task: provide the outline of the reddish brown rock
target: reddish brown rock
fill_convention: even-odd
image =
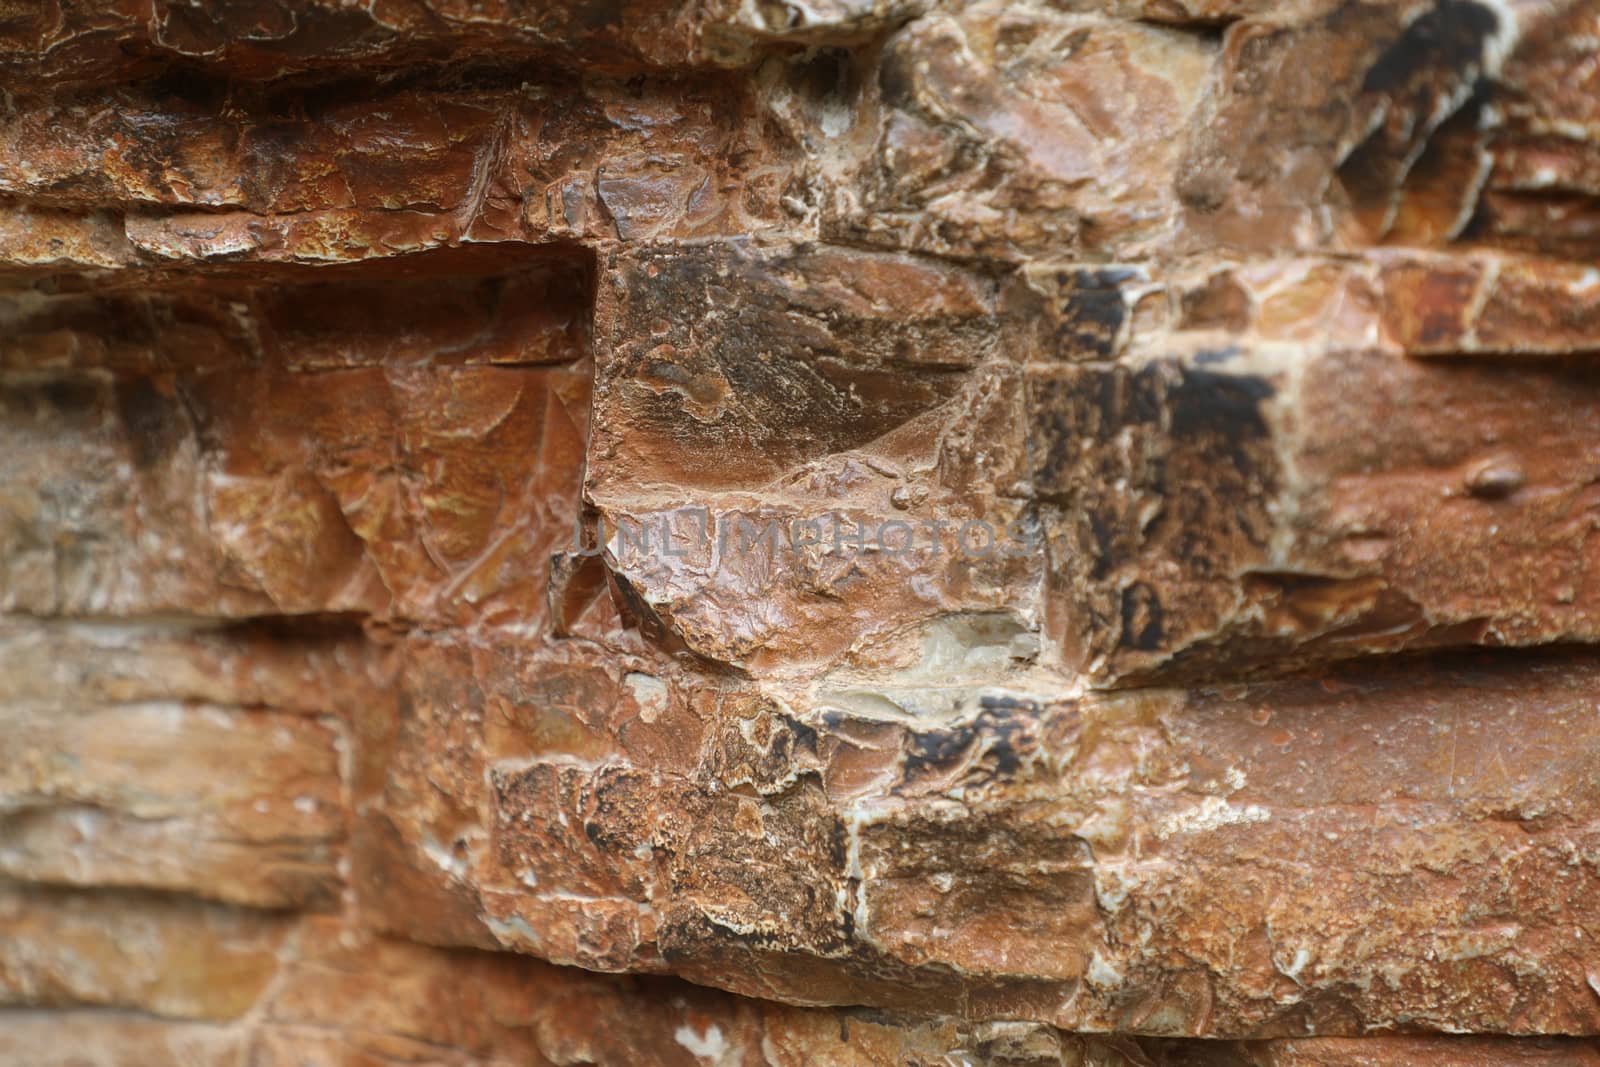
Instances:
[[[226,628],[171,622],[12,622],[0,630],[5,769],[0,778],[0,868],[9,879],[42,884],[121,887],[190,892],[202,897],[266,907],[331,907],[339,899],[348,803],[339,766],[351,742],[344,721],[360,724],[389,699],[386,666],[357,630],[331,622],[319,629],[308,620],[292,632],[261,625]]]
[[[1595,645],[1600,606],[1595,43],[1593,0],[943,2],[939,0],[478,4],[439,0],[0,4],[0,1002],[0,1064],[717,1064],[1276,1065],[1592,1063],[1600,1027]]]
[[[1215,676],[1228,670],[1431,645],[1519,645],[1596,639],[1597,612],[1594,491],[1600,460],[1590,431],[1597,417],[1595,375],[1586,367],[1547,365],[1513,373],[1503,365],[1422,365],[1382,351],[1330,352],[1307,365],[1279,362],[1272,347],[1252,350],[1205,350],[1112,368],[1041,369],[1030,377],[1038,488],[1052,501],[1053,625],[1069,660],[1109,676]],[[1435,401],[1441,411],[1473,410],[1472,422],[1428,414]]]
[[[275,976],[280,950],[292,922],[266,913],[241,911],[178,897],[101,891],[69,893],[9,888],[0,897],[0,918],[6,933],[0,964],[0,1002],[7,1005],[86,1006],[142,1008],[154,1015],[182,1019],[223,1020],[238,1018],[250,1010]]]
[[[835,677],[808,691],[749,692],[550,655],[507,670],[508,647],[422,650],[375,828],[373,869],[406,870],[410,892],[398,897],[376,878],[361,889],[394,928],[425,936],[426,922],[407,902],[429,900],[436,933],[464,944],[495,944],[601,970],[668,970],[754,995],[1034,1018],[1071,1029],[1233,1035],[1317,1032],[1471,1017],[1488,1030],[1563,1032],[1595,1025],[1587,946],[1594,935],[1590,747],[1581,737],[1594,721],[1591,672],[1582,658],[1482,656],[1432,667],[1352,668],[1304,681],[1120,694],[1053,706],[1027,694],[1040,675],[962,687]],[[425,783],[450,785],[421,811]],[[1516,966],[1515,994],[1492,976]],[[1320,780],[1311,768],[1342,767],[1339,778]]]
[[[845,243],[862,240],[937,254],[1007,261],[1033,255],[1080,252],[1089,257],[1146,252],[1171,241],[1181,207],[1171,191],[1184,145],[1170,134],[1193,120],[1217,51],[1208,37],[1140,21],[1061,13],[1048,7],[977,3],[933,12],[891,37],[876,72],[862,72],[863,106],[843,135],[861,144],[854,185],[825,210],[824,231]],[[818,122],[827,130],[831,113],[824,110]]]

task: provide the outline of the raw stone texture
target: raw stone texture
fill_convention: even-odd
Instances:
[[[1461,1067],[1600,1065],[1600,198],[1600,3],[1595,0],[0,0],[0,1065],[395,1067],[400,1064]]]

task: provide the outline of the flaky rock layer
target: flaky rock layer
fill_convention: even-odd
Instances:
[[[853,0],[0,2],[0,1064],[414,1064],[1551,1065],[1600,1062],[1600,728],[1600,10],[1594,0]]]

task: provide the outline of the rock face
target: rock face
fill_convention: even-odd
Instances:
[[[0,1063],[38,1065],[1228,1065],[1600,1065],[1600,174],[1600,4],[1592,0],[550,0],[59,0],[0,2]]]

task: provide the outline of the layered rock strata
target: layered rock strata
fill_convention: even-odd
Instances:
[[[601,1],[0,1],[0,1064],[427,1064],[1566,1065],[1600,1060],[1600,276],[1600,7],[1590,0]]]

